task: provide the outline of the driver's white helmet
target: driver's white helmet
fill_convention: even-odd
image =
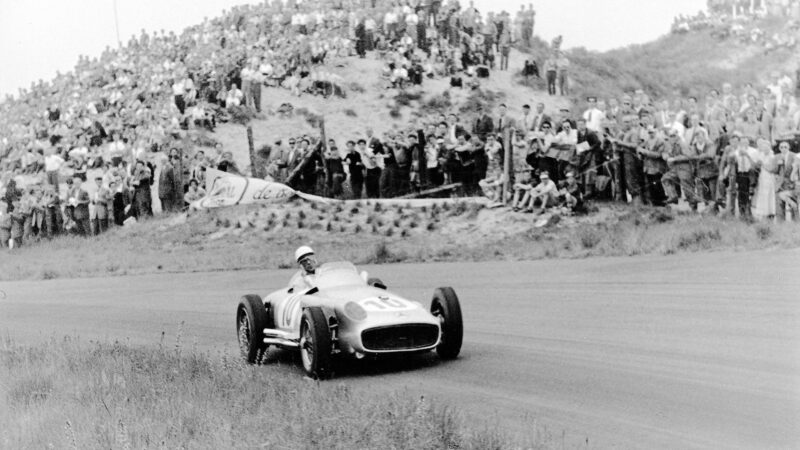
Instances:
[[[314,253],[313,249],[307,246],[300,246],[295,252],[295,258],[298,263],[304,258],[310,255],[313,255]]]

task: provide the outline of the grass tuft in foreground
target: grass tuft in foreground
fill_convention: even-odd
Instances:
[[[174,345],[131,346],[119,343],[85,342],[65,337],[34,346],[21,346],[8,339],[0,343],[0,448],[250,448],[443,449],[521,448],[495,427],[468,427],[458,411],[433,399],[420,398],[402,390],[385,395],[354,389],[335,380],[321,383],[285,373],[281,368],[248,366],[224,354],[199,353],[184,347],[179,338]],[[526,442],[525,447],[539,447]]]

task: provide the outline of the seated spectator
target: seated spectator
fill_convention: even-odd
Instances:
[[[538,201],[541,208],[539,213],[545,213],[547,206],[557,206],[559,191],[555,183],[551,180],[547,171],[540,172],[540,183],[528,190],[522,199],[519,208],[526,212],[533,212]]]
[[[192,178],[189,183],[188,189],[184,196],[184,202],[190,205],[195,202],[205,197],[206,193],[204,189],[199,186],[198,180]]]

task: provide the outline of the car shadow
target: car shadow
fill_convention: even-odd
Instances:
[[[340,379],[378,376],[415,371],[422,371],[435,368],[450,363],[441,360],[435,351],[407,354],[388,354],[377,356],[368,356],[358,359],[350,355],[339,354],[334,357],[333,364],[333,378]],[[293,366],[298,373],[304,374],[299,354],[296,350],[278,349],[273,347],[269,349],[262,363],[267,365],[274,364],[285,366]]]

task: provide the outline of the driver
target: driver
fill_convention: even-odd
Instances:
[[[313,287],[315,284],[315,271],[318,265],[313,249],[307,246],[300,246],[295,252],[295,258],[301,270],[298,273],[299,277],[298,282],[302,280],[306,287]]]

